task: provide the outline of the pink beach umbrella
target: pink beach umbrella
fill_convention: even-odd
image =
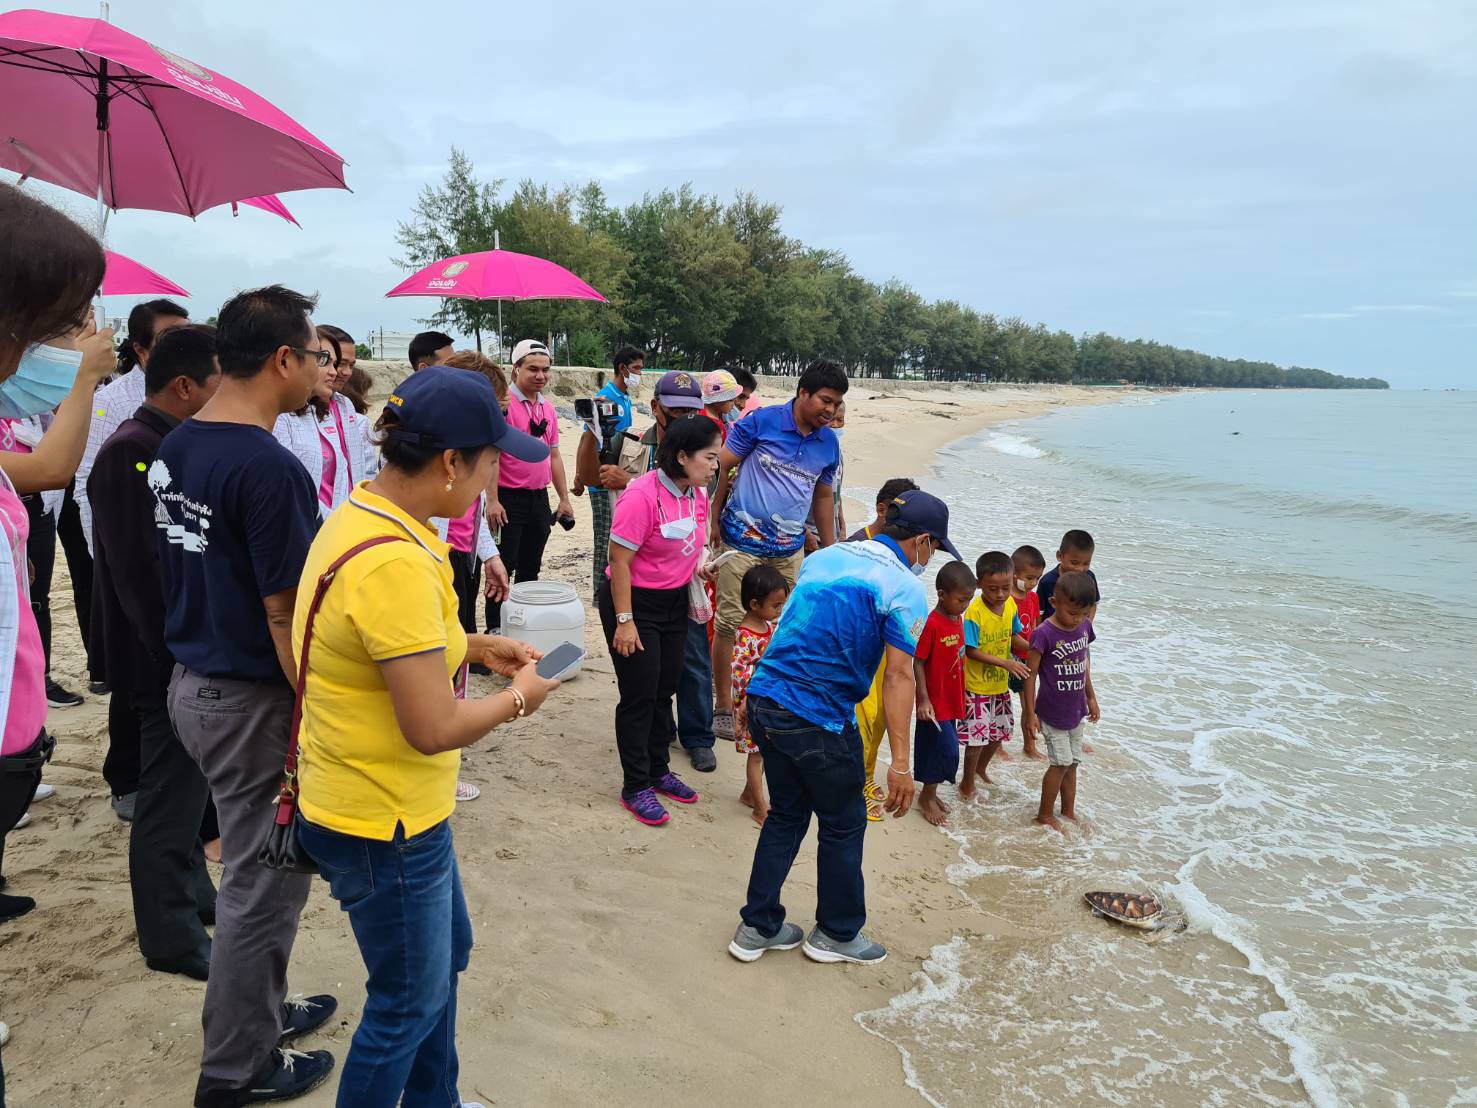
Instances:
[[[24,9],[0,14],[0,167],[98,198],[102,223],[108,210],[133,208],[193,215],[233,201],[299,189],[345,187],[342,158],[278,108],[235,81],[102,21]]]
[[[239,215],[238,204],[253,207],[275,215],[301,228],[301,225],[280,199],[275,195],[245,198],[231,203],[233,216]]]
[[[108,250],[106,254],[106,269],[100,293],[105,296],[152,295],[188,298],[190,294],[186,290],[155,271],[124,255]]]
[[[387,297],[412,296],[432,296],[478,300],[519,301],[542,299],[573,299],[606,302],[604,296],[569,270],[548,260],[506,250],[492,250],[454,256],[431,264],[409,277],[387,293]]]

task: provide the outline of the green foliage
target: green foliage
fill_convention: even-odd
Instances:
[[[374,352],[368,344],[363,342],[357,342],[355,348],[357,359],[372,359],[374,356]]]
[[[550,341],[558,362],[605,364],[614,347],[629,341],[648,350],[652,365],[706,369],[729,364],[773,373],[796,373],[816,354],[834,356],[853,376],[944,380],[1251,387],[1388,388],[1380,378],[1345,378],[1320,370],[1222,358],[1152,342],[1099,334],[1077,337],[1015,318],[1001,319],[952,300],[929,303],[901,281],[877,285],[856,274],[842,254],[808,247],[782,233],[780,207],[743,192],[726,205],[687,186],[648,195],[623,209],[611,207],[600,184],[555,188],[525,180],[504,200],[504,180],[479,181],[466,155],[454,148],[442,184],[422,190],[409,222],[397,226],[403,268],[416,268],[455,254],[493,248],[496,228],[503,248],[547,258],[575,272],[605,295],[610,303],[539,301],[503,305],[503,346],[530,335]],[[446,300],[427,323],[478,336],[495,332],[499,309],[493,302]]]

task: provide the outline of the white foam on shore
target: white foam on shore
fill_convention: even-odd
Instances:
[[[1047,452],[1039,447],[1028,437],[1002,430],[998,430],[988,434],[984,441],[985,446],[999,453],[1021,458],[1034,459],[1043,458]]]

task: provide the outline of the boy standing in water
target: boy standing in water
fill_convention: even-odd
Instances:
[[[936,578],[937,604],[927,620],[914,655],[917,721],[915,726],[913,767],[915,781],[923,786],[918,804],[920,811],[929,822],[939,827],[946,822],[950,810],[937,794],[940,782],[953,783],[959,766],[958,724],[964,717],[964,627],[961,617],[972,600],[976,579],[965,564],[954,560],[944,565]]]
[[[964,775],[958,791],[963,799],[972,799],[976,791],[975,774],[988,784],[987,765],[1013,733],[1014,717],[1008,682],[1010,676],[1025,677],[1028,668],[1011,656],[1012,645],[1028,645],[1020,635],[1021,626],[1011,594],[1013,573],[1011,557],[1001,551],[991,551],[981,555],[976,564],[976,576],[980,592],[964,614],[966,651],[965,677],[966,691],[966,715],[961,741],[965,744]]]
[[[1084,572],[1096,582],[1096,578],[1091,569],[1095,546],[1093,536],[1084,530],[1074,529],[1065,532],[1056,555],[1057,566],[1041,577],[1037,589],[1041,618],[1045,619],[1053,613],[1052,599],[1057,582],[1061,574],[1072,572]]]
[[[1029,640],[1041,618],[1040,600],[1035,590],[1046,568],[1043,555],[1035,546],[1023,545],[1015,550],[1011,557],[1014,575],[1012,580],[1011,597],[1015,601],[1021,628],[1020,635],[1027,641],[1023,647],[1013,647],[1013,656],[1024,664],[1028,662]],[[1024,756],[1029,759],[1045,760],[1033,739],[1024,733]],[[1012,675],[1009,679],[1009,691],[1023,695],[1024,681]]]
[[[1035,822],[1064,831],[1054,812],[1060,795],[1062,816],[1075,821],[1076,778],[1083,751],[1082,736],[1084,719],[1096,722],[1101,718],[1090,673],[1089,645],[1095,638],[1090,616],[1098,598],[1095,580],[1085,572],[1061,573],[1053,593],[1054,611],[1035,631],[1030,642],[1030,662],[1023,695],[1023,730],[1029,738],[1043,737],[1050,764],[1043,778],[1040,805]]]

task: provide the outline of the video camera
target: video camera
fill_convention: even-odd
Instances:
[[[595,437],[601,465],[619,465],[621,460],[621,441],[617,430],[621,421],[621,408],[609,398],[597,397],[576,400],[574,406],[576,418],[584,424]]]

